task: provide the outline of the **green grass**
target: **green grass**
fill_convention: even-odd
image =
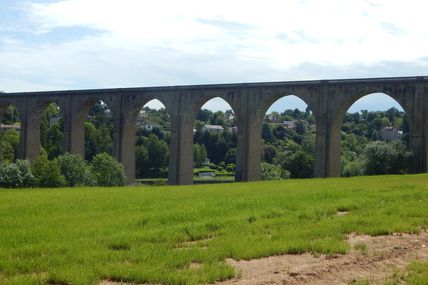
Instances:
[[[379,235],[395,232],[416,232],[428,227],[428,175],[421,175],[295,180],[271,182],[243,183],[166,187],[85,188],[67,189],[0,190],[0,284],[96,284],[103,279],[141,283],[186,284],[208,283],[230,278],[236,274],[233,268],[223,261],[227,258],[248,259],[286,253],[295,254],[306,252],[329,254],[345,253],[351,250],[344,237],[351,232]],[[348,215],[336,215],[337,211],[348,211]]]

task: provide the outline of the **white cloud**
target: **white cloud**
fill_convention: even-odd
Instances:
[[[228,1],[224,0],[211,1],[191,0],[174,1],[162,0],[68,0],[41,2],[34,1],[26,2],[27,19],[19,23],[20,31],[31,31],[37,42],[23,38],[19,35],[4,37],[0,42],[1,83],[5,91],[23,91],[37,88],[52,89],[96,88],[188,84],[315,79],[356,77],[422,75],[428,67],[428,19],[424,14],[428,7],[428,2],[423,1],[371,0],[269,0],[263,1],[241,0]],[[68,31],[74,27],[94,29],[94,33],[81,35],[67,40],[51,40],[43,42],[44,37],[52,36],[66,27]],[[17,84],[19,80],[28,84]]]

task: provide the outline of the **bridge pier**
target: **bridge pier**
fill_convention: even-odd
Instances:
[[[262,126],[261,123],[253,113],[241,112],[240,116],[238,116],[237,129],[237,142],[236,165],[236,169],[235,180],[240,182],[247,181],[257,181],[261,179],[261,154],[262,156],[261,147],[262,149],[261,140],[261,130]]]
[[[113,143],[112,156],[116,158],[120,162],[123,164],[126,177],[127,177],[126,182],[129,185],[135,183],[135,145],[136,123],[135,117],[132,113],[130,114],[114,112],[113,115],[114,122],[113,137]]]
[[[20,111],[21,128],[20,133],[20,139],[18,153],[18,157],[22,159],[26,158],[30,160],[36,159],[40,154],[40,149],[41,145],[40,140],[40,117],[42,110],[37,104],[33,104],[26,100],[17,106]]]
[[[171,131],[169,149],[169,155],[168,182],[171,185],[187,185],[193,183],[193,134],[194,118],[188,113],[181,113],[177,112],[170,115]]]
[[[80,109],[83,107],[78,104],[76,104],[73,98],[69,97],[68,100],[64,100],[58,103],[62,112],[64,125],[63,130],[64,135],[63,140],[64,151],[70,153],[79,155],[84,158],[85,156],[85,122],[87,115],[87,111]]]

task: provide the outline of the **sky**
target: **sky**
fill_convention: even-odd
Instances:
[[[280,81],[400,76],[426,76],[428,72],[428,2],[421,0],[267,0],[263,1],[241,0],[177,0],[0,0],[0,90],[8,92],[155,86]],[[400,106],[394,101],[378,95],[351,110],[380,110]],[[285,108],[304,108],[305,104],[294,99],[277,103],[270,110],[280,111]],[[219,99],[205,106],[215,110],[230,108]]]

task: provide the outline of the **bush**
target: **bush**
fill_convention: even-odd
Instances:
[[[58,161],[57,159],[49,161],[46,155],[42,155],[36,160],[32,164],[32,171],[34,175],[37,186],[42,187],[61,187],[67,185],[64,177],[61,173]]]
[[[380,141],[376,141],[368,144],[364,150],[365,157],[367,162],[366,167],[366,171],[368,175],[377,174],[391,174],[406,173],[410,164],[411,159],[413,155],[411,151],[408,151],[404,145],[400,142],[387,143]]]
[[[278,166],[273,164],[262,162],[261,167],[261,179],[264,180],[280,180],[281,178],[281,167]]]
[[[366,161],[362,158],[356,158],[353,160],[345,162],[341,165],[343,165],[342,176],[348,177],[355,176],[361,176],[365,174],[366,165]]]
[[[27,159],[23,160],[20,159],[15,162],[15,163],[19,170],[22,178],[22,187],[32,187],[36,184],[36,180],[31,170],[31,165],[29,161]]]
[[[125,177],[123,165],[106,153],[100,153],[95,156],[92,161],[91,166],[92,173],[98,186],[120,186],[124,185],[126,177]]]
[[[23,183],[23,180],[19,169],[17,165],[13,163],[9,163],[11,164],[1,164],[0,167],[0,186],[4,188],[17,188],[22,187]]]
[[[94,179],[90,170],[89,166],[86,162],[81,156],[68,153],[66,153],[58,157],[58,161],[61,172],[65,179],[67,186],[72,187],[79,185],[94,185]]]

